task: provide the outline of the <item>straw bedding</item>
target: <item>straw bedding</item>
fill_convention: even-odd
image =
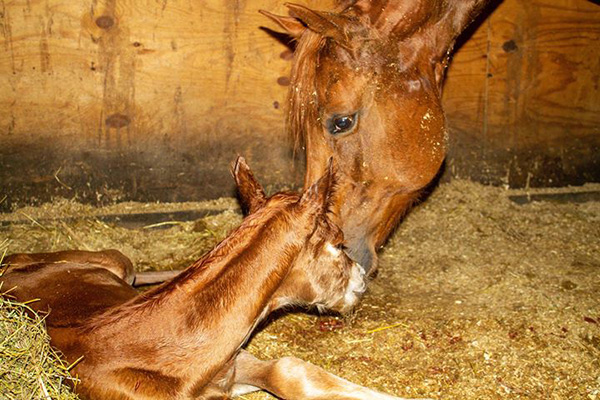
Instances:
[[[278,314],[260,327],[247,348],[259,357],[269,358],[293,355],[319,365],[350,380],[400,396],[452,399],[600,399],[600,206],[600,202],[571,203],[537,202],[518,206],[507,197],[517,192],[457,180],[439,186],[427,201],[413,209],[381,253],[380,268],[360,306],[348,317],[297,312]],[[0,243],[11,252],[115,248],[130,256],[140,270],[182,268],[214,245],[242,219],[234,199],[222,199],[216,202],[169,204],[144,204],[126,203],[98,209],[63,200],[40,207],[29,207],[1,216]],[[169,221],[134,229],[99,220],[98,215],[209,207],[220,212],[196,221]],[[6,352],[8,334],[0,332],[1,352]],[[273,398],[265,393],[255,393],[245,399]],[[13,312],[2,305],[2,319]],[[599,185],[588,185],[581,190],[599,190]]]

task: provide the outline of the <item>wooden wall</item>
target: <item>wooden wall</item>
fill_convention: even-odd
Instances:
[[[448,165],[449,172],[454,176],[466,177],[489,183],[509,185],[513,187],[576,185],[600,180],[600,4],[587,0],[504,0],[494,8],[488,18],[481,22],[457,52],[450,67],[445,87],[444,101],[451,130],[452,145]]]
[[[302,168],[293,171],[284,129],[284,104],[291,52],[262,28],[271,22],[257,12],[259,8],[285,13],[283,2],[272,0],[243,1],[193,0],[1,0],[0,5],[0,173],[0,181],[8,197],[0,207],[25,201],[43,201],[53,196],[78,197],[86,201],[105,201],[131,199],[173,201],[232,195],[232,181],[227,170],[237,154],[245,155],[264,181],[279,186],[301,180]],[[331,7],[334,3],[312,0],[307,4]]]
[[[284,127],[284,104],[290,65],[290,51],[263,27],[275,27],[256,11],[260,8],[285,14],[283,2],[271,0],[71,0],[0,0],[0,154],[1,210],[16,204],[47,200],[53,196],[77,197],[85,201],[101,202],[125,199],[175,201],[230,195],[233,187],[227,171],[236,154],[246,155],[262,180],[274,188],[296,184],[301,181],[302,167],[293,168]],[[599,181],[600,109],[599,72],[600,6],[586,0],[504,0],[462,43],[451,66],[445,90],[445,102],[453,140],[447,173],[498,184],[523,185],[554,185]],[[302,4],[321,9],[333,8],[335,0],[303,0]]]

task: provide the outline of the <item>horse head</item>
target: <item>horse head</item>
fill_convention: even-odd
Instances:
[[[441,86],[452,48],[457,37],[486,4],[487,0],[408,0],[402,1],[380,0],[358,0],[335,13],[315,11],[299,5],[288,4],[292,17],[283,17],[261,11],[297,39],[289,96],[288,128],[295,139],[296,146],[304,146],[307,165],[305,187],[322,175],[331,156],[338,167],[338,189],[332,207],[338,224],[342,227],[349,255],[368,270],[376,266],[376,249],[381,246],[406,210],[436,175],[445,157],[447,144],[447,134],[441,100]]]
[[[335,191],[336,177],[331,158],[323,176],[300,195],[293,193],[279,193],[267,198],[261,185],[255,178],[243,158],[238,158],[233,170],[242,207],[252,216],[259,219],[258,214],[277,208],[278,220],[288,227],[280,230],[287,235],[299,236],[298,254],[288,254],[294,258],[292,267],[273,295],[268,309],[273,310],[292,303],[310,305],[345,312],[352,308],[366,288],[364,281],[366,271],[342,250],[344,239],[342,231],[332,220],[331,206]]]

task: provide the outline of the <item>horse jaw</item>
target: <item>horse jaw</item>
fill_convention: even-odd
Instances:
[[[341,226],[344,233],[346,252],[351,259],[361,265],[369,275],[373,275],[378,266],[377,250],[383,245],[400,220],[406,213],[417,198],[420,192],[403,193],[380,189],[369,192],[363,192],[362,196],[352,192],[343,193],[340,189],[340,195],[335,198],[333,207],[338,218],[336,222]]]

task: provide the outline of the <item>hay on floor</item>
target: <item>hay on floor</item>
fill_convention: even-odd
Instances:
[[[0,398],[20,400],[28,399],[61,400],[77,400],[77,396],[71,392],[69,382],[75,382],[68,372],[69,367],[52,348],[49,343],[49,338],[45,330],[43,318],[37,315],[25,304],[12,301],[9,296],[0,295]]]
[[[321,366],[352,381],[399,396],[453,399],[600,399],[600,202],[573,203],[535,202],[517,206],[508,196],[523,193],[456,180],[439,186],[428,199],[411,212],[381,252],[379,273],[370,284],[368,292],[355,312],[347,317],[298,313],[286,314],[265,323],[247,346],[258,357],[269,358],[293,355]],[[209,249],[241,220],[234,199],[223,199],[224,212],[195,221],[178,221],[144,229],[130,229],[95,219],[94,215],[109,212],[102,209],[89,209],[90,216],[63,221],[47,219],[55,214],[65,219],[82,214],[81,205],[71,202],[59,201],[41,208],[21,209],[0,218],[12,221],[0,228],[0,244],[4,239],[11,252],[32,251],[54,251],[69,248],[99,249],[117,248],[132,258],[139,269],[166,269],[183,267]],[[244,396],[252,400],[273,398],[265,392]],[[137,213],[149,205],[128,203],[127,209]],[[178,205],[152,205],[153,209],[174,208]],[[203,203],[179,205],[183,208],[203,207]],[[587,185],[586,190],[599,190],[599,185]]]

